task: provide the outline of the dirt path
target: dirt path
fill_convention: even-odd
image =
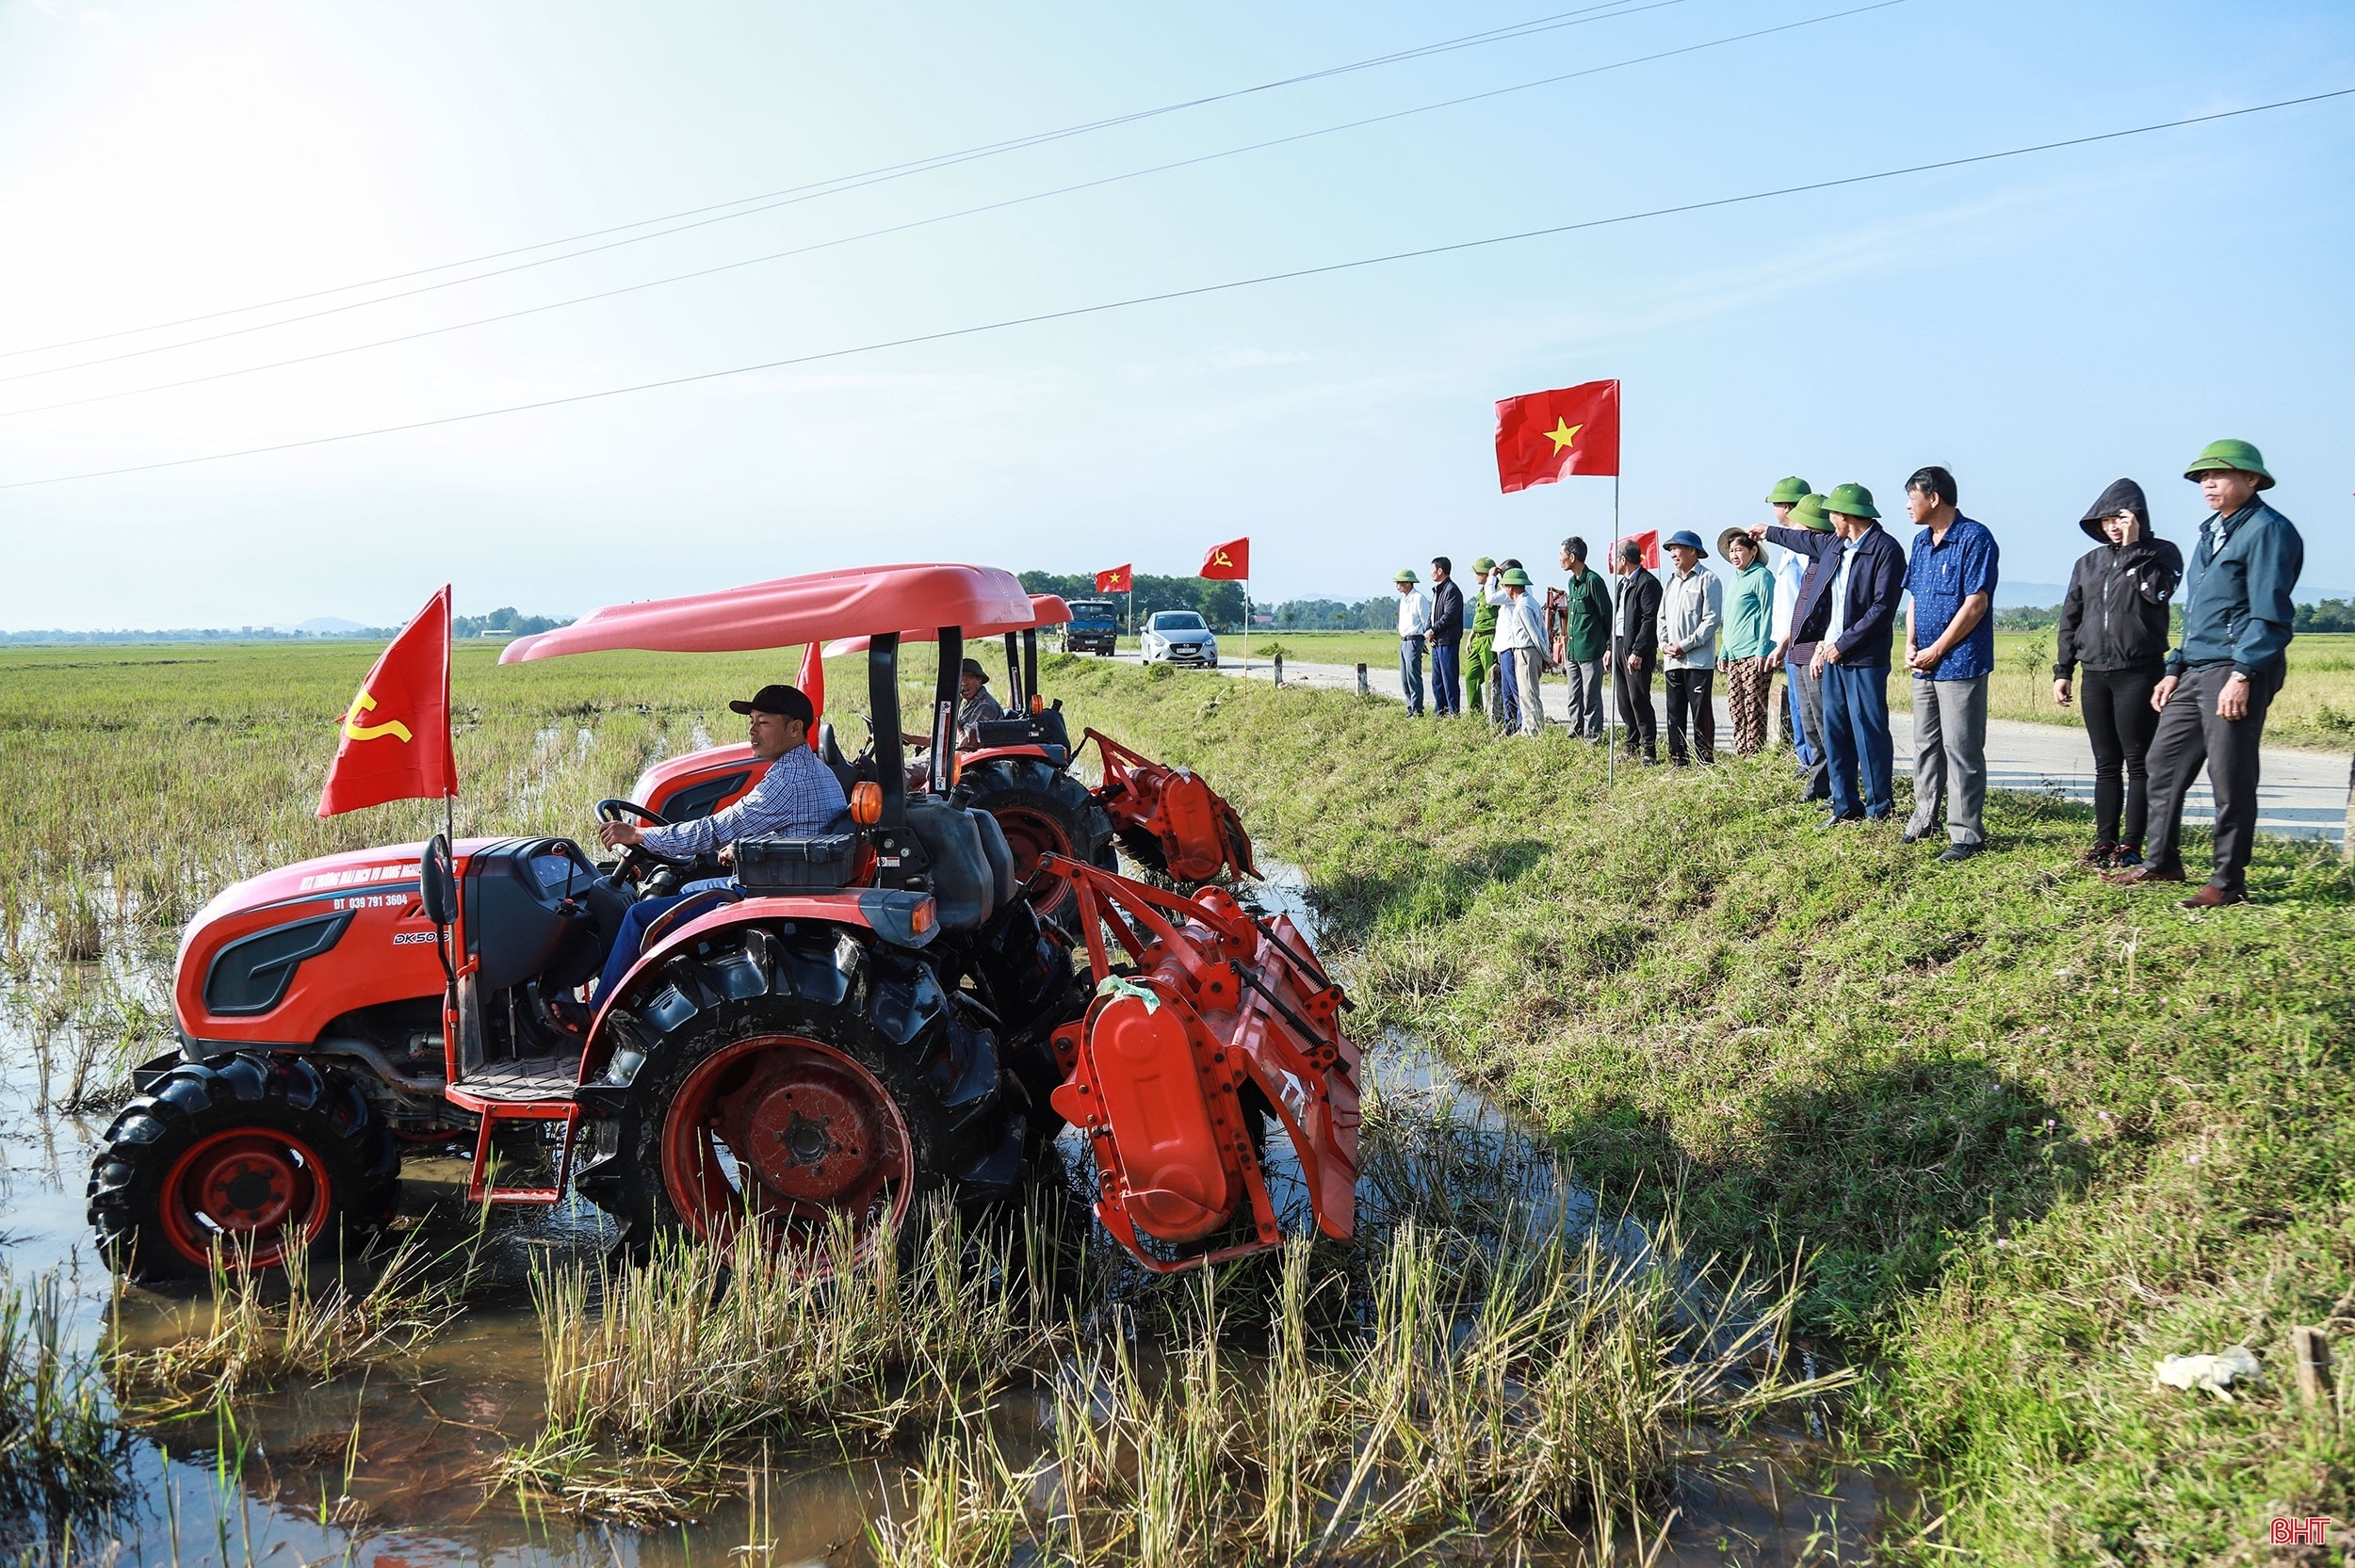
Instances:
[[[2262,832],[2343,842],[2351,784],[2349,758],[2333,753],[2267,747],[2263,753],[2260,820]],[[2082,728],[1990,719],[1987,739],[1990,785],[2014,790],[2056,790],[2071,800],[2090,801],[2093,789],[2092,757]],[[1350,666],[1286,663],[1285,684],[1350,691],[1357,687],[1356,670]],[[1900,712],[1891,715],[1899,774],[1911,774],[1912,716]],[[1403,685],[1396,668],[1368,668],[1367,687],[1377,695],[1403,702]],[[1550,719],[1567,719],[1567,687],[1557,679],[1540,683]],[[2186,800],[2186,819],[2204,822],[2213,817],[2213,799],[2203,782]],[[1720,743],[1730,737],[1731,726],[1722,696],[1715,704]],[[1247,678],[1270,681],[1274,672],[1267,662],[1255,660]],[[1221,663],[1219,673],[1239,679],[1246,675],[1239,660]],[[1135,655],[1122,654],[1122,660],[1136,663]]]

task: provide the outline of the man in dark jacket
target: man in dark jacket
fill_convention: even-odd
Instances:
[[[1460,588],[1452,581],[1452,561],[1445,556],[1431,561],[1430,578],[1434,586],[1431,593],[1429,642],[1431,655],[1434,713],[1436,717],[1460,716],[1462,704],[1459,650],[1465,628],[1465,606]]]
[[[1821,677],[1832,810],[1823,828],[1859,819],[1886,820],[1892,808],[1893,744],[1889,723],[1886,692],[1897,611],[1904,590],[1906,558],[1902,547],[1880,525],[1871,492],[1858,483],[1836,485],[1824,505],[1841,540],[1842,552],[1827,593],[1829,615],[1811,666]]]
[[[1561,657],[1568,683],[1569,727],[1572,735],[1600,742],[1604,736],[1602,677],[1611,638],[1612,601],[1602,574],[1587,566],[1587,546],[1583,538],[1574,535],[1561,542],[1560,564],[1568,574]]]
[[[2266,714],[2284,677],[2293,624],[2292,595],[2302,568],[2302,540],[2290,521],[2255,497],[2275,483],[2252,444],[2227,439],[2209,444],[2187,471],[2214,514],[2204,525],[2186,576],[2184,635],[2151,699],[2160,713],[2150,756],[2154,823],[2145,865],[2111,876],[2131,882],[2183,881],[2180,840],[2184,798],[2204,761],[2216,801],[2212,878],[2184,907],[2207,908],[2246,902],[2245,876],[2255,831],[2261,736]]]
[[[2079,524],[2097,545],[2076,561],[2057,625],[2053,696],[2061,707],[2079,695],[2095,764],[2096,841],[2084,858],[2092,866],[2130,869],[2140,865],[2148,816],[2146,759],[2159,719],[2151,698],[2162,677],[2169,637],[2169,602],[2182,578],[2183,558],[2174,543],[2152,535],[2145,493],[2132,478],[2120,478],[2104,490]],[[2081,692],[2071,692],[2078,663],[2085,665]]]
[[[1632,540],[1619,542],[1614,563],[1619,574],[1614,629],[1613,666],[1615,702],[1619,717],[1627,727],[1626,751],[1647,767],[1657,763],[1657,720],[1650,689],[1657,655],[1657,619],[1663,590],[1658,577],[1643,566],[1641,546]]]
[[[1803,801],[1827,800],[1830,796],[1828,755],[1824,744],[1826,729],[1820,673],[1813,663],[1816,645],[1830,616],[1827,590],[1843,555],[1843,542],[1835,533],[1822,495],[1811,493],[1793,505],[1786,517],[1798,526],[1758,525],[1751,529],[1752,537],[1777,543],[1806,558],[1784,641],[1769,656],[1785,664],[1800,704],[1800,730],[1811,741],[1811,760],[1802,761]]]

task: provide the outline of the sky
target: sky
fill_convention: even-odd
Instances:
[[[837,351],[1287,270],[1778,189],[2355,87],[2355,7],[2024,0],[1626,0],[1569,15],[1563,0],[1145,7],[271,3],[0,1],[0,630],[401,621],[447,580],[461,609],[557,613],[866,562],[960,558],[1020,569],[1192,572],[1210,543],[1251,537],[1257,598],[1372,596],[1435,554],[1551,559],[1562,535],[1612,533],[1613,481],[1595,477],[1500,495],[1491,444],[1498,397],[1606,377],[1623,381],[1622,527],[1698,530],[1756,522],[1777,477],[1866,483],[1893,517],[1907,474],[1942,462],[2001,542],[2007,581],[2059,585],[2087,543],[2074,520],[2114,477],[2144,483],[2161,533],[2188,543],[2202,513],[2182,467],[2216,436],[2256,441],[2309,550],[2301,596],[2355,586],[2355,96],[2046,153],[857,353]],[[1221,94],[1551,16],[1541,30],[1250,93],[843,188],[842,177]],[[36,481],[277,445],[825,353],[837,357],[486,419],[103,477]],[[682,233],[642,227],[454,270],[445,265],[729,202]],[[557,302],[800,248],[804,253],[558,309]],[[1307,135],[1482,92],[1483,101]],[[827,183],[749,214],[743,199]]]

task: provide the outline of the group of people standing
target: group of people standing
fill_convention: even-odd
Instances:
[[[1795,751],[1804,799],[1827,804],[1825,830],[1892,815],[1894,749],[1887,694],[1902,622],[1904,669],[1912,681],[1914,807],[1901,836],[1909,845],[1944,832],[1943,862],[1968,861],[1985,846],[1986,740],[2001,550],[1988,526],[1960,512],[1955,475],[1932,464],[1907,479],[1904,504],[1916,531],[1909,552],[1884,527],[1871,490],[1850,482],[1820,493],[1795,476],[1768,492],[1775,521],[1723,530],[1716,542],[1730,577],[1705,568],[1709,552],[1697,533],[1681,529],[1662,542],[1672,570],[1655,574],[1632,539],[1614,547],[1611,582],[1592,568],[1582,538],[1561,543],[1566,586],[1538,594],[1520,561],[1477,558],[1469,601],[1445,557],[1433,560],[1427,598],[1413,571],[1399,571],[1401,671],[1410,715],[1423,712],[1422,651],[1431,651],[1433,713],[1484,712],[1517,735],[1536,735],[1543,721],[1537,676],[1556,665],[1567,679],[1571,732],[1601,742],[1606,673],[1629,756],[1645,767],[1659,762],[1653,679],[1662,679],[1669,762],[1708,766],[1715,760],[1714,676],[1723,668],[1737,754],[1763,750],[1775,712],[1774,672],[1785,672],[1780,733]],[[2120,883],[2183,881],[2180,844],[2183,800],[2205,763],[2217,799],[2214,876],[2186,907],[2245,902],[2264,717],[2283,678],[2303,543],[2292,524],[2256,497],[2274,483],[2253,445],[2219,440],[2187,468],[2212,512],[2187,569],[2180,549],[2152,532],[2145,493],[2129,478],[2108,486],[2079,524],[2097,544],[2075,564],[2059,622],[2054,699],[2082,705],[2095,759],[2096,841],[2084,859]],[[2184,590],[2183,637],[2170,652],[2170,605]]]

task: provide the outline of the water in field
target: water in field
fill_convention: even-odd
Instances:
[[[457,1321],[407,1356],[323,1379],[296,1377],[220,1405],[136,1423],[122,1454],[125,1500],[72,1523],[72,1554],[130,1562],[308,1563],[346,1560],[399,1568],[464,1563],[690,1564],[698,1560],[850,1566],[875,1561],[869,1521],[909,1508],[904,1473],[918,1450],[848,1443],[833,1452],[746,1456],[741,1476],[694,1508],[693,1521],[625,1524],[577,1518],[489,1486],[498,1457],[540,1430],[544,1411],[540,1337],[528,1284],[533,1260],[597,1260],[610,1240],[599,1213],[586,1204],[495,1211],[479,1234],[463,1200],[466,1162],[433,1154],[406,1162],[400,1229],[435,1253],[472,1253],[479,1278]],[[112,1112],[58,1107],[84,1044],[51,977],[38,977],[11,969],[0,1029],[0,1266],[15,1286],[55,1272],[70,1345],[82,1353],[167,1344],[202,1328],[203,1299],[114,1288],[87,1241],[82,1197],[91,1152]],[[1848,1560],[1916,1501],[1903,1485],[1831,1461],[1819,1407],[1805,1406],[1721,1453],[1688,1463],[1640,1542],[1622,1527],[1606,1552],[1622,1561],[1793,1563]],[[1640,1256],[1649,1243],[1643,1228],[1598,1210],[1542,1144],[1431,1060],[1394,1042],[1369,1056],[1369,1073],[1398,1132],[1360,1174],[1360,1217],[1515,1209],[1572,1231],[1601,1226],[1615,1251]],[[106,994],[160,1009],[168,946],[123,944],[69,978],[86,998]],[[1019,1466],[1048,1456],[1055,1405],[1047,1391],[1020,1385],[996,1398],[988,1416],[999,1449]],[[1592,1560],[1596,1544],[1567,1539],[1546,1552],[1463,1534],[1424,1544],[1437,1560],[1475,1562]],[[68,1556],[60,1522],[0,1520],[0,1551],[56,1561]],[[1271,1188],[1289,1228],[1307,1224],[1305,1193],[1280,1137],[1270,1141]],[[1298,874],[1278,866],[1263,898],[1310,921]],[[1066,1133],[1067,1171],[1078,1172],[1083,1154]],[[1050,1560],[1023,1545],[1013,1561]],[[120,1007],[91,1026],[119,1027]]]

